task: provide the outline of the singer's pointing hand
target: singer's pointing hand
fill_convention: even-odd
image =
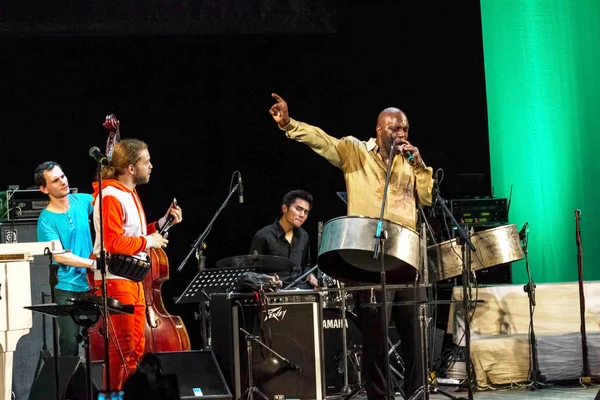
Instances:
[[[273,118],[278,124],[282,128],[289,124],[290,120],[288,108],[287,103],[278,95],[272,92],[272,96],[276,101],[276,103],[272,105],[269,111]]]
[[[172,203],[167,212],[165,216],[167,219],[169,215],[173,217],[173,219],[171,223],[173,225],[180,223],[182,220],[182,210],[179,206]]]
[[[422,164],[422,159],[419,152],[418,148],[409,143],[408,140],[404,139],[400,139],[399,142],[401,143],[399,147],[401,152],[403,156],[406,156],[407,152],[411,153],[414,159],[412,165],[415,166]]]

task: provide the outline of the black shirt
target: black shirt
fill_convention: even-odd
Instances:
[[[309,236],[305,230],[301,228],[294,228],[291,244],[285,239],[285,232],[277,219],[274,223],[264,227],[257,231],[253,237],[250,246],[250,254],[258,253],[257,254],[278,256],[290,259],[294,262],[294,266],[292,270],[278,273],[277,274],[283,282],[285,287],[311,268]],[[294,287],[307,288],[311,286],[304,282],[300,282]]]

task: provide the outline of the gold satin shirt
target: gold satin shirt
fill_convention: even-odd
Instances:
[[[290,123],[281,129],[285,131],[288,138],[307,144],[315,152],[343,171],[348,195],[347,215],[379,218],[380,216],[387,167],[379,153],[375,138],[371,138],[368,142],[349,136],[338,139],[330,136],[316,126],[290,119]],[[432,203],[433,169],[422,164],[414,167],[402,157],[394,157],[392,165],[384,218],[415,230],[417,221],[417,202],[426,207]]]

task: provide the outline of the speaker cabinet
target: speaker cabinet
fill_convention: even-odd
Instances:
[[[205,399],[222,399],[231,400],[232,396],[214,355],[211,350],[191,350],[193,351],[171,352],[167,352],[155,353],[161,363],[163,374],[176,374],[179,383],[180,399],[194,399],[200,396]]]
[[[87,400],[86,391],[86,371],[84,362],[79,356],[62,356],[58,358],[59,376],[60,399],[83,400]],[[56,386],[55,382],[55,366],[54,357],[50,357],[45,360],[42,368],[39,374],[33,383],[28,398],[30,400],[45,400],[55,398],[55,390]],[[98,387],[94,385],[94,389],[97,393]]]
[[[52,318],[36,312],[32,312],[32,325],[29,334],[22,336],[19,340],[14,355],[12,389],[15,395],[15,400],[27,400],[34,380],[42,366],[44,349],[52,347]],[[31,304],[51,303],[51,293],[49,281],[49,258],[38,254],[30,266]],[[0,243],[9,243],[37,242],[37,220],[28,222],[0,223]]]
[[[314,399],[325,399],[325,388],[323,358],[322,310],[320,295],[313,292],[295,291],[284,293],[267,293],[259,304],[254,296],[233,298],[226,294],[212,294],[210,305],[212,315],[219,315],[219,323],[213,322],[211,326],[211,337],[213,350],[236,399],[240,398],[249,385],[248,348],[252,353],[252,375],[254,386],[269,398],[282,394],[287,398]],[[268,348],[290,362],[291,366],[272,353]],[[241,329],[249,333],[249,338]]]

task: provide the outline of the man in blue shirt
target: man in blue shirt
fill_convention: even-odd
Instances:
[[[46,161],[37,166],[34,173],[34,180],[40,191],[48,195],[49,202],[46,208],[40,214],[37,225],[37,240],[42,242],[59,239],[64,249],[71,252],[53,255],[53,261],[57,266],[57,284],[53,287],[54,301],[58,304],[67,304],[69,299],[82,297],[89,289],[86,268],[95,268],[97,262],[89,258],[93,249],[89,218],[93,211],[92,194],[70,194],[70,190],[68,180],[58,163],[51,161]],[[59,342],[61,356],[76,356],[80,353],[77,338],[80,329],[70,317],[59,317],[58,322],[60,331]]]

